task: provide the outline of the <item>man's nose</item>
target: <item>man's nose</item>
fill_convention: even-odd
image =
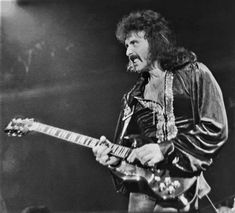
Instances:
[[[129,57],[132,53],[133,55],[133,51],[131,47],[130,46],[126,48],[126,56],[128,56]]]

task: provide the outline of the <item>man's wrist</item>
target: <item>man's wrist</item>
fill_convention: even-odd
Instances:
[[[170,141],[167,141],[163,142],[159,144],[158,144],[162,154],[163,154],[164,157],[166,157],[170,155],[174,150],[174,144]]]
[[[118,167],[121,163],[121,159],[118,159],[117,161],[109,165],[112,167]]]

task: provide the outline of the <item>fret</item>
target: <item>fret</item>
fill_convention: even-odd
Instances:
[[[66,135],[65,139],[67,139],[67,141],[70,137],[72,133],[70,132],[69,131]]]
[[[96,143],[96,139],[95,138],[91,138],[91,139],[88,145],[89,145],[90,148],[93,148],[94,147]]]
[[[113,153],[116,152],[114,151],[117,145],[116,144],[112,144],[111,149]]]
[[[90,147],[90,143],[91,144],[93,140],[94,139],[90,138],[89,137],[87,145]]]
[[[119,152],[119,156],[123,158],[123,151],[124,149],[122,147],[121,151],[122,150],[120,154]]]
[[[116,152],[118,148],[118,146],[116,144],[115,147],[114,153],[116,154]]]
[[[40,124],[38,124],[37,129],[39,132],[43,132],[44,126]]]
[[[99,143],[99,140],[95,141],[94,147],[95,145],[96,147]]]
[[[87,141],[86,137],[82,136],[82,143],[85,147],[86,145],[86,139]]]
[[[54,135],[55,131],[55,128],[51,127],[49,131],[50,136],[51,135]]]
[[[83,144],[84,146],[91,147],[90,144],[92,140],[92,138],[84,136],[83,137]]]
[[[55,137],[58,137],[59,129],[60,128],[53,127],[54,129],[53,133]]]
[[[119,156],[117,152],[118,146],[116,145],[114,145],[114,150],[113,148],[112,152],[115,156]]]
[[[69,136],[69,141],[74,142],[75,142],[76,136],[78,136],[74,133],[71,133],[70,138]]]
[[[62,131],[58,128],[56,128],[55,135],[56,137],[60,137],[59,136],[61,132]]]
[[[100,140],[94,139],[92,142],[91,146],[93,147],[97,145],[98,145],[99,141]]]
[[[52,128],[50,127],[49,126],[47,132],[50,136],[51,134],[51,132]]]
[[[76,138],[76,143],[80,144],[81,137],[82,136],[78,134]]]
[[[113,153],[115,152],[114,149],[115,151],[116,145],[114,144],[113,143],[111,149]]]
[[[85,137],[85,142],[84,143],[87,147],[90,140],[90,138],[89,137]]]
[[[59,138],[63,138],[63,131],[60,130],[60,132],[58,136]]]
[[[121,147],[118,147],[117,150],[117,154],[120,155],[120,151]]]
[[[87,144],[89,140],[89,138],[84,136],[84,145],[87,146],[89,146]]]
[[[121,147],[120,152],[119,152],[120,154],[121,156],[124,150],[124,147]]]
[[[46,125],[41,125],[41,128],[40,129],[42,133],[48,134],[48,133],[50,129],[50,127]]]
[[[92,140],[92,138],[88,138],[87,146],[89,146]]]
[[[119,154],[122,159],[124,157],[123,153],[124,155],[123,151]],[[123,148],[122,150],[124,150]]]
[[[60,130],[57,128],[55,134],[56,137],[59,137]]]
[[[127,149],[124,147],[122,147],[122,150],[120,156],[121,154],[121,158],[122,156],[124,159],[125,155]]]
[[[48,134],[49,132],[49,134],[54,136],[54,135],[56,131],[54,127],[51,127],[49,130]]]
[[[80,138],[80,135],[78,133],[75,140],[75,143],[79,143],[78,142]]]
[[[89,141],[88,137],[84,137],[84,145],[87,145],[88,140]]]
[[[81,135],[79,143],[80,142],[81,144],[85,144],[84,143],[85,138],[82,136]]]
[[[45,126],[44,130],[43,130],[46,134],[48,132],[49,128],[49,126]]]
[[[64,138],[64,131],[60,130],[59,137],[60,138]]]
[[[80,135],[76,133],[75,136],[74,142],[77,143],[78,143],[78,141],[80,137]]]
[[[65,138],[66,140],[67,130],[66,132],[65,130],[61,132],[64,133],[62,135],[64,140]]]
[[[127,150],[125,150],[125,154],[123,158],[125,158],[129,156],[132,150],[128,148],[124,148]]]
[[[122,156],[126,156],[125,155],[127,151],[128,150],[124,147],[123,149]]]
[[[69,133],[68,131],[65,131],[65,134],[64,139],[67,140],[67,135],[68,137]]]
[[[75,134],[75,136],[74,143],[78,144],[80,142],[78,142],[80,138],[80,135],[79,134]]]
[[[122,147],[121,150],[120,155],[122,155],[124,151],[124,147]]]

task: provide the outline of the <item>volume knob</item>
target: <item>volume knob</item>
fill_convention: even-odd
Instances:
[[[173,185],[170,185],[167,189],[168,194],[170,195],[174,193],[175,191],[175,189]]]

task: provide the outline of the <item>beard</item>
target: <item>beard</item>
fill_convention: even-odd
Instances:
[[[152,67],[152,63],[149,58],[147,61],[147,65],[143,68],[141,70],[137,70],[135,66],[133,61],[130,59],[129,60],[129,61],[127,65],[127,71],[130,72],[141,73],[150,71]]]

